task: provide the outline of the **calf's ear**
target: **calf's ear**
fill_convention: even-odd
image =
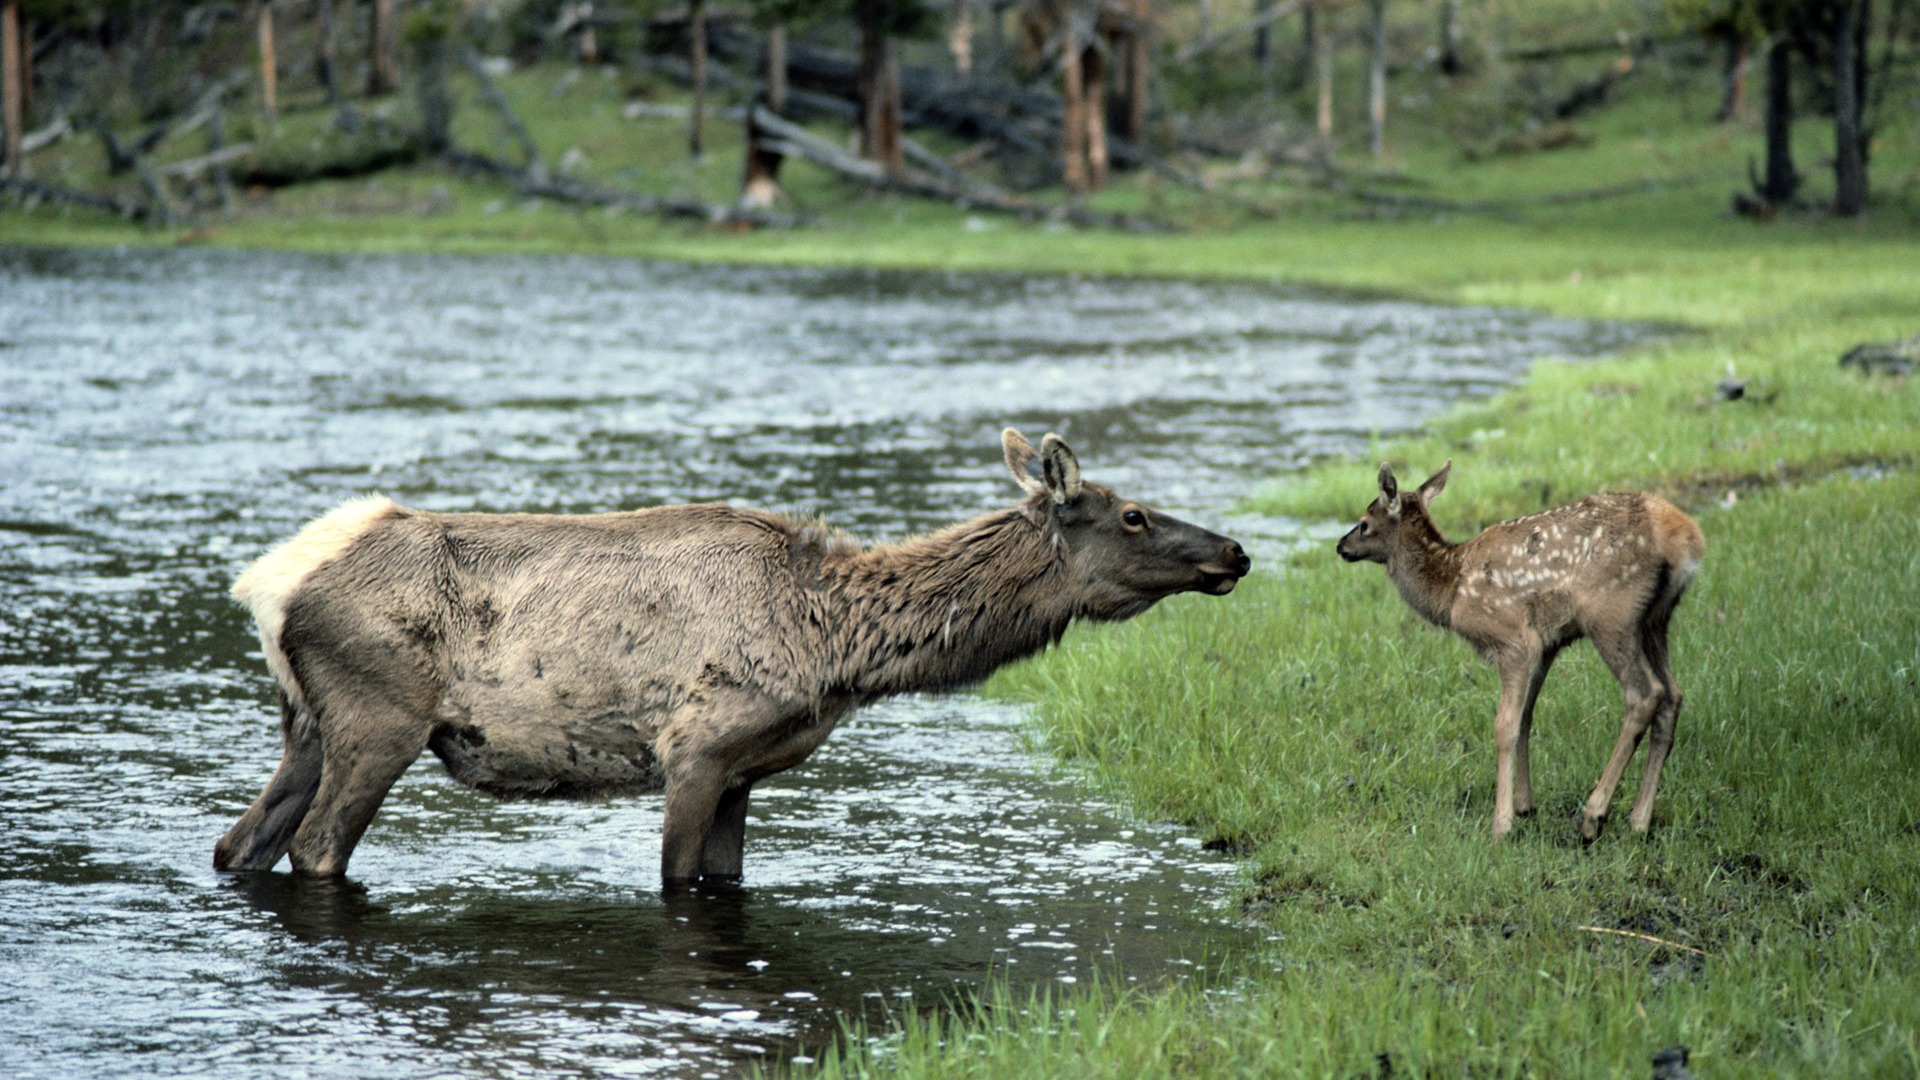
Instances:
[[[1397,483],[1389,463],[1383,461],[1379,467],[1378,482],[1382,497],[1391,505],[1396,499],[1398,492]]]
[[[1427,505],[1443,491],[1446,485],[1452,464],[1449,458],[1443,467],[1426,480],[1419,488],[1419,494],[1423,508]]]

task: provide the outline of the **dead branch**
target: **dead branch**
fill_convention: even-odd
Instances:
[[[143,223],[151,217],[151,210],[148,206],[106,193],[98,193],[71,188],[22,177],[0,177],[0,190],[12,193],[18,198],[78,206],[109,213]]]
[[[1189,44],[1174,54],[1174,64],[1184,64],[1238,38],[1256,32],[1313,4],[1320,12],[1342,7],[1349,0],[1333,0],[1315,4],[1313,0],[1284,0],[1272,9],[1243,22],[1205,36]]]
[[[1652,935],[1633,931],[1585,925],[1576,928],[1582,931],[1631,938],[1685,951],[1705,958],[1711,955],[1699,948],[1675,942]]]
[[[21,140],[21,153],[24,158],[59,141],[74,130],[66,116],[62,115],[37,131],[25,133]]]
[[[482,98],[494,111],[511,138],[518,144],[527,167],[545,169],[536,143],[488,71],[484,60],[476,50],[470,46],[462,49],[462,59],[479,86]]]

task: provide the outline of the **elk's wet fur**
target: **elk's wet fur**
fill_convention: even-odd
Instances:
[[[740,875],[747,799],[752,783],[804,761],[849,710],[890,694],[961,687],[1056,641],[1074,619],[1124,620],[1181,591],[1227,594],[1250,565],[1238,543],[1137,504],[1082,478],[1072,450],[1051,434],[1038,451],[1011,428],[1002,437],[1008,467],[1027,496],[1019,503],[918,539],[869,548],[820,526],[761,511],[708,503],[588,516],[431,513],[371,496],[323,517],[247,569],[233,590],[252,610],[280,696],[285,757],[264,792],[216,846],[216,868],[262,871],[289,854],[296,871],[339,875],[390,786],[423,750],[432,750],[457,779],[500,797],[592,798],[665,791],[661,876],[667,884]]]
[[[1413,492],[1401,492],[1388,464],[1380,466],[1379,494],[1337,546],[1344,560],[1381,562],[1406,602],[1429,621],[1459,633],[1500,673],[1501,695],[1495,722],[1497,761],[1494,833],[1503,837],[1515,818],[1535,808],[1528,763],[1534,703],[1558,651],[1582,637],[1590,638],[1622,688],[1623,726],[1611,757],[1587,802],[1579,825],[1583,840],[1596,839],[1625,768],[1643,737],[1651,733],[1644,775],[1629,820],[1636,832],[1649,828],[1661,767],[1670,748],[1683,698],[1671,673],[1668,652],[1669,619],[1701,564],[1705,540],[1692,519],[1663,499],[1644,493],[1609,493],[1493,526],[1462,544],[1451,544],[1434,523],[1427,508],[1446,486],[1451,461]]]

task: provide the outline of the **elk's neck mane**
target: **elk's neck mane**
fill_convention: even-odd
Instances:
[[[1460,546],[1449,542],[1425,512],[1408,514],[1400,525],[1395,543],[1387,563],[1387,571],[1407,603],[1426,619],[1442,627],[1448,627],[1459,579]]]
[[[862,550],[849,545],[823,552],[817,575],[828,597],[825,630],[834,647],[837,688],[864,700],[895,693],[946,689],[977,682],[1004,664],[1031,654],[1058,640],[1075,614],[1073,594],[1066,581],[1065,550],[1044,506],[1035,501],[962,522],[930,535]]]

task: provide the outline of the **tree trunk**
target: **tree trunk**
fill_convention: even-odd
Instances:
[[[316,75],[322,87],[328,106],[337,108],[341,103],[338,73],[338,59],[334,31],[334,0],[316,0]]]
[[[757,136],[755,121],[756,110],[750,106],[747,111],[745,130],[746,143],[739,205],[751,209],[771,208],[779,202],[783,194],[778,181],[785,155],[763,146]],[[768,28],[764,51],[765,81],[764,102],[766,109],[777,116],[784,114],[787,100],[787,35],[784,23]]]
[[[1459,22],[1459,0],[1441,0],[1440,7],[1438,68],[1445,75],[1458,75],[1464,68],[1461,52],[1461,34]]]
[[[0,7],[0,126],[4,126],[4,151],[0,155],[0,176],[16,177],[24,174],[22,148],[24,110],[22,98],[23,74],[21,62],[22,48],[18,0],[6,0]]]
[[[1083,101],[1087,129],[1086,133],[1087,175],[1089,190],[1099,190],[1105,187],[1109,178],[1110,169],[1107,134],[1106,59],[1098,49],[1088,47],[1083,54],[1082,76],[1085,81]]]
[[[787,105],[789,81],[788,76],[788,38],[786,25],[782,23],[769,28],[765,42],[766,94],[766,105],[777,114],[784,116]]]
[[[258,13],[258,38],[263,112],[270,125],[277,121],[277,66],[272,6],[270,0],[261,4]]]
[[[1835,146],[1835,215],[1854,218],[1864,211],[1867,198],[1867,182],[1860,138],[1859,84],[1856,79],[1858,41],[1856,31],[1859,13],[1857,0],[1840,0],[1833,38]]]
[[[973,54],[972,41],[973,35],[972,0],[953,0],[953,11],[949,29],[948,42],[956,71],[963,76],[970,75],[973,67]]]
[[[1085,193],[1089,185],[1086,148],[1087,125],[1086,120],[1087,104],[1084,99],[1084,81],[1082,73],[1083,49],[1070,34],[1068,40],[1063,44],[1062,69],[1063,103],[1063,182],[1069,194],[1077,195]]]
[[[1333,132],[1333,64],[1331,26],[1319,26],[1317,19],[1312,36],[1315,53],[1315,63],[1318,85],[1316,119],[1317,130],[1322,139],[1331,139]]]
[[[1735,119],[1745,111],[1746,88],[1751,44],[1739,35],[1731,35],[1726,38],[1723,65],[1723,94],[1716,118],[1722,123]]]
[[[1386,68],[1387,37],[1386,6],[1387,0],[1371,0],[1372,19],[1369,70],[1369,105],[1368,142],[1370,155],[1377,158],[1384,152],[1384,129],[1387,99]]]
[[[692,82],[692,99],[689,124],[689,147],[692,158],[697,162],[704,159],[704,130],[707,90],[707,44],[705,0],[688,0],[688,30],[690,39]]]
[[[1134,25],[1127,40],[1126,128],[1123,136],[1136,146],[1144,146],[1147,137],[1152,45],[1152,0],[1136,0],[1134,7]]]
[[[902,107],[897,59],[893,42],[885,26],[886,8],[880,3],[862,2],[857,9],[861,41],[859,72],[861,135],[861,156],[897,173],[904,169],[904,154],[902,146]]]
[[[1253,46],[1253,59],[1258,70],[1264,95],[1270,98],[1274,94],[1272,31],[1271,24],[1264,24],[1254,31]],[[1256,0],[1254,11],[1257,16],[1266,16],[1271,10],[1275,0]]]
[[[231,211],[233,204],[233,189],[227,164],[220,156],[220,152],[225,149],[225,132],[224,127],[225,101],[217,98],[213,104],[213,112],[208,122],[206,144],[208,155],[213,161],[209,169],[215,189],[217,204],[223,212]]]
[[[451,128],[454,106],[448,84],[451,44],[445,37],[436,35],[415,42],[413,62],[418,68],[415,77],[421,120],[421,150],[430,157],[445,153],[451,146]]]
[[[372,0],[372,21],[369,34],[369,73],[367,91],[368,96],[381,96],[393,93],[399,84],[395,52],[394,0]]]
[[[1800,180],[1792,162],[1791,147],[1792,98],[1790,78],[1792,46],[1783,34],[1773,40],[1768,49],[1768,96],[1765,126],[1766,160],[1765,175],[1759,195],[1768,206],[1784,206],[1794,199]]]
[[[1305,86],[1317,79],[1317,66],[1319,59],[1319,25],[1315,0],[1307,0],[1301,11],[1301,45],[1298,81],[1290,85]]]
[[[33,114],[33,20],[22,13],[15,20],[15,34],[19,40],[19,115],[22,123],[27,123],[27,117]]]

